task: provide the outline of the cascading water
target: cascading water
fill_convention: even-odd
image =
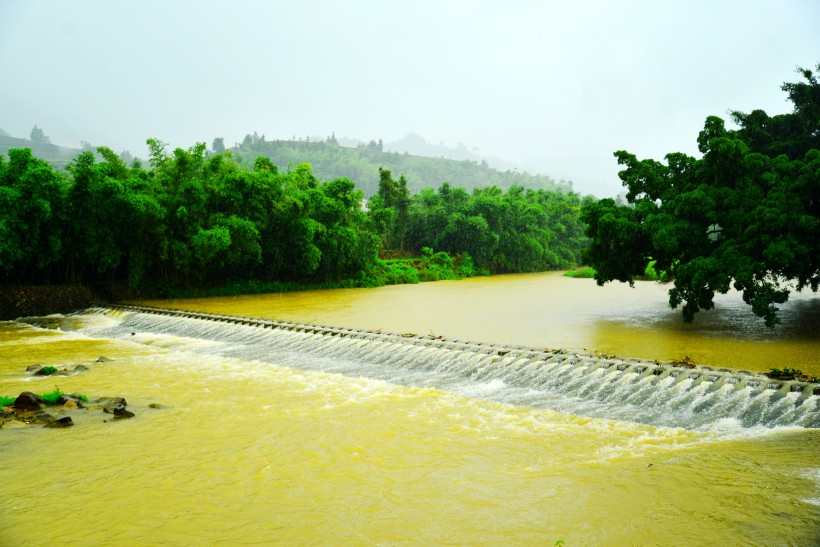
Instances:
[[[119,308],[85,310],[84,315],[105,315],[117,319],[104,324],[78,323],[76,329],[91,336],[109,337],[178,349],[279,364],[295,368],[377,379],[400,385],[443,389],[468,396],[598,418],[618,419],[660,426],[706,429],[729,420],[743,427],[794,426],[820,428],[820,389],[817,385],[791,381],[782,382],[742,372],[704,367],[688,368],[645,361],[619,359],[510,346],[502,346],[413,335],[401,335],[201,313],[124,306]],[[73,328],[65,321],[60,328]]]

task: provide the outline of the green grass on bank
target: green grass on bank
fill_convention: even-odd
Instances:
[[[54,391],[48,393],[40,394],[38,395],[49,405],[54,405],[59,398],[65,394],[58,388],[56,386]],[[17,398],[16,396],[12,397],[6,396],[0,396],[0,407],[5,407],[13,404]],[[86,402],[88,401],[88,397],[83,394],[70,394]]]
[[[208,288],[160,287],[150,288],[137,298],[163,298],[179,299],[271,293],[279,293],[314,290],[349,288],[368,288],[399,284],[415,284],[422,282],[445,280],[455,280],[470,277],[490,275],[488,271],[475,267],[471,257],[467,253],[451,256],[445,252],[435,252],[425,246],[421,256],[381,259],[377,260],[374,266],[356,278],[336,280],[316,283],[246,280]]]
[[[635,278],[639,280],[650,281],[656,281],[665,282],[669,280],[669,279],[664,272],[657,272],[654,267],[656,261],[653,260],[649,262],[645,270],[644,275]],[[596,272],[594,268],[589,266],[579,269],[567,271],[563,275],[567,277],[578,278],[594,278]]]
[[[591,267],[582,268],[568,271],[563,274],[564,276],[574,278],[594,278],[595,273],[595,269]]]

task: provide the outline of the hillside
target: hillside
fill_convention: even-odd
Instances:
[[[82,151],[77,149],[59,146],[53,144],[36,142],[28,139],[18,138],[9,136],[6,132],[0,129],[0,155],[7,155],[9,149],[14,148],[31,148],[33,156],[46,160],[55,167],[63,170],[69,162]]]
[[[327,181],[344,177],[353,181],[370,197],[378,191],[379,167],[391,170],[396,177],[405,175],[410,193],[416,193],[425,188],[437,188],[444,182],[470,190],[483,187],[494,186],[504,189],[516,186],[533,189],[572,191],[572,183],[568,181],[557,181],[549,177],[510,169],[503,171],[490,167],[484,160],[468,159],[459,160],[388,151],[384,151],[381,143],[348,147],[331,138],[324,141],[280,140],[266,141],[264,136],[248,135],[243,142],[230,150],[239,163],[250,170],[257,156],[266,156],[283,171],[303,163],[309,163],[318,179]],[[33,156],[49,161],[55,168],[64,169],[82,150],[10,136],[0,128],[0,154],[7,155],[9,148],[31,148]],[[418,150],[429,152],[430,146]]]
[[[391,170],[396,177],[405,175],[410,193],[416,193],[423,188],[437,188],[444,182],[470,190],[480,187],[495,186],[505,189],[515,186],[534,189],[572,191],[572,183],[567,181],[557,181],[547,176],[531,174],[514,170],[500,171],[489,167],[485,162],[416,156],[407,153],[387,152],[375,143],[355,148],[341,146],[334,138],[319,142],[283,140],[268,141],[261,137],[248,135],[242,143],[230,150],[236,159],[247,168],[252,168],[255,157],[266,156],[283,171],[305,162],[310,164],[315,175],[321,180],[331,180],[341,177],[352,179],[369,197],[378,191],[379,167]]]

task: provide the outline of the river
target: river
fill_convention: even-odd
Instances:
[[[0,544],[49,543],[163,544],[198,543],[544,545],[702,544],[817,544],[820,540],[820,433],[817,427],[818,396],[781,397],[777,405],[799,404],[766,423],[762,407],[751,421],[722,404],[711,390],[714,413],[697,412],[705,393],[669,377],[669,391],[647,389],[652,379],[615,383],[634,393],[616,401],[585,398],[557,385],[528,389],[510,379],[549,377],[561,369],[516,358],[459,357],[459,352],[316,336],[192,319],[161,318],[123,310],[92,310],[80,315],[0,323],[0,395],[53,390],[125,397],[136,418],[105,423],[101,414],[76,414],[74,427],[63,430],[21,428],[1,430],[0,473]],[[158,306],[415,335],[667,361],[689,357],[698,364],[757,372],[790,366],[820,376],[820,298],[797,294],[782,310],[783,324],[772,332],[751,315],[735,293],[717,298],[717,306],[686,326],[666,304],[665,288],[653,283],[596,287],[593,282],[549,273],[364,289],[140,303]],[[62,378],[29,376],[22,371],[33,364],[88,364],[90,371]],[[613,368],[572,380],[580,393],[618,373]]]

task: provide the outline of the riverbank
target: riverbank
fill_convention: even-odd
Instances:
[[[21,317],[44,315],[55,313],[62,313],[105,303],[108,299],[90,287],[77,285],[39,285],[35,286],[0,286],[0,320],[9,320]]]
[[[37,316],[69,312],[93,306],[138,299],[204,298],[283,293],[332,289],[371,288],[399,284],[415,284],[422,282],[463,279],[469,277],[490,275],[485,271],[477,271],[467,255],[452,257],[446,253],[428,250],[421,256],[378,260],[375,267],[365,275],[355,278],[311,283],[292,281],[265,281],[250,279],[212,286],[192,287],[149,285],[136,291],[130,290],[123,284],[113,283],[100,287],[92,287],[84,285],[30,285],[0,286],[0,320],[7,320],[30,316]]]

